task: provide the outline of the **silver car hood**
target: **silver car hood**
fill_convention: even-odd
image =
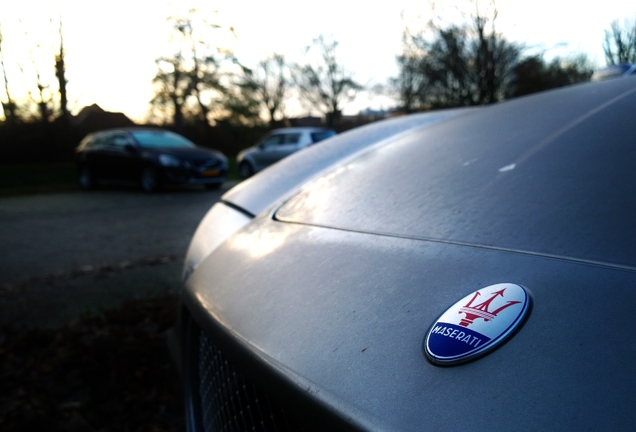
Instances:
[[[323,177],[309,184],[275,213],[276,220],[378,234],[473,245],[623,266],[636,267],[636,194],[633,189],[636,184],[636,122],[633,118],[636,96],[636,79],[624,79],[611,86],[584,85],[490,106],[405,135],[394,142],[338,167]]]
[[[374,430],[612,430],[633,428],[636,345],[630,333],[636,276],[634,216],[633,171],[635,125],[631,118],[636,102],[633,78],[574,87],[470,112],[418,132],[414,130],[360,156],[324,165],[299,182],[295,171],[284,181],[287,163],[263,173],[261,182],[253,181],[225,196],[226,203],[259,215],[209,255],[187,281],[183,298],[201,328],[224,335],[254,362],[262,364],[288,386],[355,427]],[[458,366],[436,367],[423,356],[422,343],[429,328],[449,306],[476,290],[502,281],[524,285],[533,298],[533,308],[523,327],[505,344],[482,358]],[[589,158],[600,164],[591,172]]]
[[[400,117],[378,122],[348,131],[323,141],[318,145],[312,146],[300,152],[295,153],[238,185],[223,196],[223,201],[241,208],[246,212],[256,215],[268,210],[273,206],[296,193],[300,186],[319,177],[333,168],[376,148],[390,144],[401,136],[410,134],[414,131],[424,129],[470,112],[470,108],[445,110]]]
[[[197,321],[206,331],[223,333],[282,380],[355,425],[368,430],[582,430],[625,430],[634,425],[630,407],[636,402],[634,393],[636,344],[630,339],[636,272],[583,263],[482,248],[391,237],[281,223],[262,218],[247,227],[218,248],[189,279],[184,297]],[[522,329],[499,349],[470,363],[451,367],[437,367],[426,360],[421,347],[427,331],[441,313],[470,292],[502,281],[523,284],[534,298],[534,308]]]

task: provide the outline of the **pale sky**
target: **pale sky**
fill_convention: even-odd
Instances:
[[[343,64],[355,73],[355,79],[364,84],[384,83],[398,72],[394,56],[400,52],[402,31],[407,21],[430,17],[430,8],[425,0],[391,0],[383,2],[367,2],[340,0],[324,0],[309,2],[286,0],[257,1],[253,0],[182,0],[113,0],[107,1],[39,0],[0,0],[0,22],[4,38],[3,49],[11,87],[32,85],[34,81],[29,50],[33,50],[42,73],[52,69],[51,46],[55,44],[57,28],[48,22],[61,14],[64,27],[69,98],[75,113],[84,106],[96,103],[106,110],[123,112],[135,120],[143,120],[148,111],[148,102],[152,96],[151,81],[156,72],[155,58],[172,54],[167,44],[171,32],[165,17],[181,14],[191,8],[196,8],[217,23],[234,26],[237,38],[228,41],[240,61],[250,67],[274,52],[284,54],[289,61],[302,61],[304,48],[321,34],[329,35],[339,42],[338,53]],[[600,65],[604,64],[602,49],[603,33],[613,19],[636,18],[636,3],[632,0],[607,0],[591,3],[569,0],[497,0],[498,15],[497,28],[511,40],[548,50],[549,55],[565,55],[585,52]],[[389,100],[363,95],[344,112],[353,112],[367,106],[388,108]]]

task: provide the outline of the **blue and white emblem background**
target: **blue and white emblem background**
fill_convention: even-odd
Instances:
[[[427,357],[433,362],[439,364],[455,364],[470,360],[491,350],[504,341],[522,322],[529,309],[530,299],[527,290],[518,284],[502,283],[483,288],[468,295],[446,310],[431,327],[426,336],[424,346]]]

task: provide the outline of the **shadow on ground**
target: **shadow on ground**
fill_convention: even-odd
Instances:
[[[182,257],[168,255],[156,258],[124,261],[115,265],[85,266],[64,272],[36,277],[0,287],[0,428],[3,432],[40,430],[74,432],[117,431],[184,431],[184,416],[178,373],[168,350],[166,334],[175,325]]]
[[[0,400],[0,429],[6,432],[40,430],[77,432],[94,431],[184,431],[184,420],[177,373],[169,355],[166,342],[166,333],[174,324],[177,297],[173,292],[146,299],[130,301],[117,308],[77,318],[56,329],[37,329],[20,326],[3,327],[0,331],[0,381],[2,385]]]

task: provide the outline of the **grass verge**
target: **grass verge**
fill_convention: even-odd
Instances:
[[[17,164],[13,165],[0,164],[0,195],[15,195],[79,190],[76,167],[73,162],[53,162],[51,163]]]

